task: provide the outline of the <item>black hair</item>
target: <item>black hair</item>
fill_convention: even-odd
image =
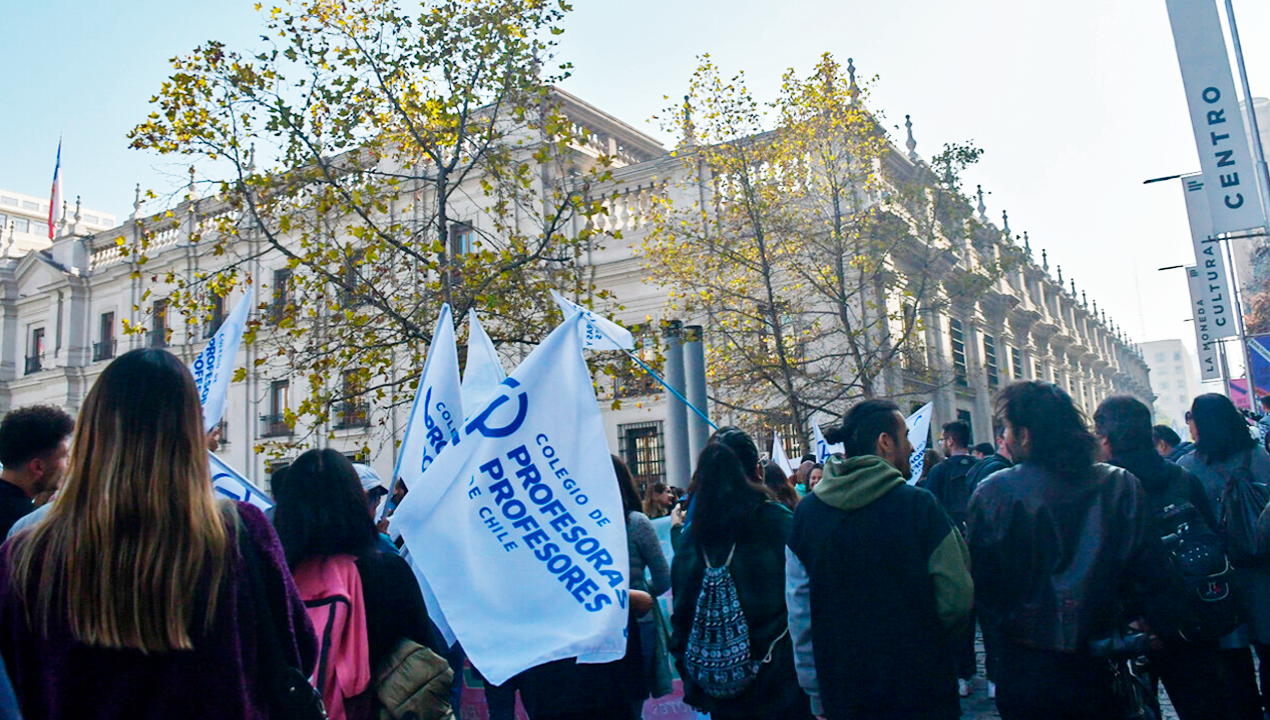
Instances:
[[[797,492],[789,476],[779,467],[775,463],[769,462],[764,466],[764,485],[772,494],[776,500],[792,510],[799,500]]]
[[[1262,395],[1259,399],[1261,405],[1265,408],[1270,409],[1270,395]]]
[[[622,459],[615,455],[611,455],[613,466],[623,506],[624,517],[632,512],[643,511],[643,504],[634,480],[628,468]]]
[[[994,440],[1004,438],[1005,432],[1005,423],[999,420],[994,420],[993,425],[993,434]]]
[[[1255,447],[1256,443],[1243,416],[1228,397],[1213,392],[1195,397],[1189,414],[1195,424],[1196,434],[1195,440],[1197,453],[1204,462],[1221,462],[1239,452]]]
[[[830,444],[842,443],[844,447],[844,456],[849,457],[876,454],[877,438],[884,433],[899,438],[905,433],[903,417],[897,417],[900,408],[892,401],[881,399],[871,399],[858,403],[845,414],[841,426],[829,429],[825,434],[825,441]]]
[[[1094,420],[1096,435],[1107,439],[1115,456],[1121,457],[1134,452],[1151,452],[1154,440],[1151,423],[1151,410],[1139,400],[1130,396],[1116,396],[1104,400],[1095,411]]]
[[[814,462],[816,461],[816,457],[814,454],[808,453],[801,458],[800,463],[809,461]]]
[[[1180,437],[1173,429],[1166,425],[1156,425],[1152,428],[1153,442],[1163,441],[1169,447],[1174,448],[1181,444],[1182,441]]]
[[[340,452],[330,448],[310,450],[300,455],[287,469],[284,482],[274,490],[276,504],[274,523],[289,566],[293,570],[308,559],[342,554],[361,555],[372,549],[377,533],[360,480],[351,462]]]
[[[989,443],[979,443],[973,447],[973,452],[977,452],[986,457],[995,454],[995,447]]]
[[[1058,475],[1066,477],[1082,477],[1091,472],[1096,458],[1097,440],[1089,430],[1086,419],[1073,402],[1069,394],[1056,384],[1038,381],[1022,381],[1010,384],[999,393],[996,400],[996,415],[1017,429],[1028,429],[1030,444],[1025,461],[1042,467]]]
[[[970,425],[966,422],[962,420],[954,420],[943,425],[942,430],[944,435],[950,438],[957,447],[969,448],[972,441],[972,435]]]
[[[15,409],[6,414],[0,424],[0,464],[14,470],[32,459],[46,455],[55,449],[65,439],[71,436],[75,428],[75,420],[61,408],[47,405],[36,405]]]
[[[764,486],[756,483],[750,466],[725,442],[714,441],[707,444],[700,454],[694,474],[694,487],[692,491],[692,519],[685,532],[692,533],[700,547],[715,550],[725,549],[735,541],[747,518],[770,496]],[[723,562],[723,558],[714,558],[713,562]]]
[[[749,476],[753,482],[761,482],[761,477],[757,476],[760,455],[757,446],[751,436],[743,430],[734,426],[725,426],[720,428],[709,438],[708,443],[720,443],[726,446],[734,452]]]

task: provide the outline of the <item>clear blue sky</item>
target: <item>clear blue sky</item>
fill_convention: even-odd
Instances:
[[[861,78],[878,76],[870,103],[895,126],[911,113],[919,152],[929,157],[946,142],[972,140],[987,152],[968,180],[988,190],[989,215],[997,222],[1004,207],[1016,232],[1029,231],[1036,254],[1042,249],[1139,340],[1180,337],[1193,344],[1184,279],[1180,272],[1158,273],[1155,268],[1193,260],[1180,189],[1173,183],[1142,186],[1146,178],[1199,169],[1163,0],[1073,0],[1062,4],[1011,0],[894,0],[888,1],[788,0],[780,4],[750,0],[576,0],[563,37],[562,55],[576,66],[565,88],[625,121],[661,135],[645,122],[664,106],[663,95],[681,96],[699,53],[709,52],[725,71],[744,69],[759,97],[771,98],[786,67],[807,71],[821,51],[854,58]],[[124,133],[148,113],[148,100],[168,73],[168,59],[212,37],[238,47],[249,45],[261,28],[253,0],[207,0],[197,3],[121,0],[112,3],[53,1],[8,3],[0,52],[0,187],[36,195],[47,193],[59,134],[64,136],[65,195],[82,195],[86,206],[127,216],[136,182],[163,192],[185,183],[182,163],[129,150]],[[1236,0],[1254,95],[1270,95],[1270,4]]]

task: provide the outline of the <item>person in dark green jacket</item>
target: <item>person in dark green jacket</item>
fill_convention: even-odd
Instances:
[[[792,519],[791,512],[772,498],[759,479],[759,453],[752,439],[738,428],[726,427],[717,431],[701,454],[690,490],[692,500],[687,523],[678,543],[671,572],[674,604],[670,650],[683,681],[685,702],[719,720],[754,719],[811,720],[810,700],[800,688],[795,674],[784,593],[785,545]],[[703,579],[706,555],[713,567],[723,564],[731,552],[729,568],[749,631],[751,660],[762,661],[756,678],[738,696],[725,699],[709,696],[694,680],[683,664]]]

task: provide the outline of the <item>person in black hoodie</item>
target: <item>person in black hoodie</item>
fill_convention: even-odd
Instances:
[[[844,417],[842,426],[825,434],[830,443],[844,442],[845,457],[834,455],[826,464],[824,479],[797,506],[785,556],[786,600],[799,682],[811,697],[814,712],[829,720],[953,720],[961,714],[951,642],[966,626],[974,595],[964,540],[929,491],[908,485],[911,449],[903,416],[894,402],[875,398],[855,405]]]
[[[1140,481],[1146,496],[1146,509],[1152,519],[1155,537],[1162,537],[1170,532],[1158,522],[1167,506],[1191,503],[1211,529],[1216,527],[1216,517],[1203,486],[1193,474],[1162,457],[1153,445],[1150,409],[1134,397],[1118,396],[1103,401],[1093,416],[1102,461],[1126,469]],[[1226,706],[1230,694],[1217,641],[1192,642],[1174,634],[1161,639],[1163,647],[1150,653],[1150,667],[1161,679],[1181,720],[1204,720],[1234,717],[1233,709]],[[1180,592],[1191,591],[1183,587]]]

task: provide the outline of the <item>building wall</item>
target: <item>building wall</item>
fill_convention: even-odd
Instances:
[[[0,245],[4,256],[19,257],[29,251],[48,248],[51,243],[48,237],[48,198],[40,198],[0,188]],[[72,232],[91,233],[109,229],[116,226],[116,219],[113,214],[86,208],[77,208],[75,203],[67,202],[65,219],[60,208],[56,212],[55,235],[64,235]],[[80,216],[76,222],[76,213]]]

